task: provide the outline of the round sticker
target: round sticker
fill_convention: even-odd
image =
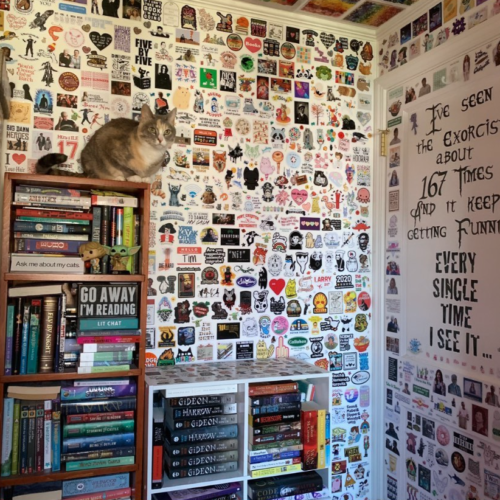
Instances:
[[[338,345],[338,340],[337,335],[331,333],[327,335],[326,335],[324,343],[325,347],[330,350],[332,349],[336,349]]]
[[[241,118],[237,120],[235,124],[235,128],[238,133],[242,135],[248,135],[250,131],[251,127],[250,123],[247,119],[243,118]]]
[[[295,169],[299,168],[301,165],[302,160],[300,155],[298,153],[294,152],[289,152],[286,159],[288,166]]]
[[[70,72],[65,72],[60,75],[59,80],[59,84],[62,89],[66,91],[72,92],[79,88],[79,81],[78,77],[74,74]]]
[[[349,403],[353,403],[358,399],[359,395],[358,389],[354,388],[349,388],[344,391],[344,395],[347,402]]]
[[[157,356],[154,354],[150,352],[147,352],[145,356],[145,366],[148,367],[156,367],[157,365]]]
[[[294,58],[296,54],[296,49],[295,47],[292,43],[286,42],[281,45],[281,53],[284,58],[288,60],[290,60]]]
[[[283,335],[287,333],[289,325],[288,320],[283,316],[279,316],[275,318],[274,318],[271,325],[271,329],[273,334],[278,335]]]
[[[464,472],[466,465],[465,460],[461,453],[455,451],[455,452],[452,453],[451,458],[451,462],[454,469],[459,473]]]
[[[240,57],[240,68],[245,72],[252,72],[255,68],[255,60],[252,56],[248,55],[243,55],[241,56]]]
[[[227,38],[226,43],[227,41],[227,45],[231,50],[236,51],[238,51],[242,49],[243,45],[243,41],[241,37],[239,35],[235,34],[230,34]]]
[[[371,299],[370,295],[366,292],[362,291],[364,292],[359,293],[358,298],[358,305],[359,309],[363,311],[367,311],[370,308],[371,304]]]
[[[289,131],[289,135],[290,139],[292,142],[296,142],[300,140],[301,137],[301,133],[300,129],[296,127],[292,127]]]
[[[72,28],[66,32],[65,35],[65,39],[66,43],[72,47],[77,48],[82,46],[85,40],[84,35],[81,31],[75,28]]]
[[[438,442],[443,446],[445,446],[449,444],[450,440],[450,435],[448,430],[445,426],[441,425],[439,425],[436,432]]]

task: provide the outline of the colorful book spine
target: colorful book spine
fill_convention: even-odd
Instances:
[[[119,351],[113,352],[105,351],[103,352],[85,352],[80,354],[80,361],[84,362],[107,361],[131,361],[134,355],[133,351]]]
[[[90,413],[111,413],[121,411],[128,411],[136,409],[136,397],[125,397],[123,398],[109,400],[74,402],[62,403],[62,408],[65,415],[78,415]]]
[[[44,402],[38,402],[36,406],[36,415],[35,438],[35,463],[34,470],[37,472],[41,472],[44,468],[44,421],[45,419]]]
[[[140,336],[123,336],[125,337],[117,336],[108,336],[94,337],[77,337],[77,343],[82,345],[95,344],[101,344],[105,345],[107,344],[111,344],[124,343],[122,344],[135,343],[140,342],[141,338]]]
[[[50,373],[54,371],[54,347],[55,341],[57,320],[58,298],[57,296],[51,296],[43,298],[42,319],[40,345],[40,364],[39,373]]]
[[[114,365],[96,366],[77,366],[77,373],[80,374],[103,373],[109,373],[113,372],[126,371],[131,369],[130,364],[117,364],[119,365],[112,364]],[[112,362],[101,362],[104,363],[114,363]]]
[[[90,231],[90,227],[89,220],[77,219],[56,218],[52,217],[48,218],[48,216],[45,217],[41,216],[17,216],[15,221],[25,222],[40,223],[63,224],[72,224],[76,225],[89,226],[89,233]]]
[[[116,211],[116,245],[123,245],[123,232],[124,216],[124,212],[123,208],[117,208]]]
[[[140,214],[134,214],[133,242],[133,246],[140,246],[140,241],[141,237],[140,230]],[[140,272],[139,265],[139,259],[140,253],[135,253],[130,260],[132,261],[132,269],[131,274],[137,274]]]
[[[171,479],[176,479],[197,476],[217,474],[236,471],[238,468],[238,462],[227,462],[225,463],[215,464],[202,466],[192,467],[174,470],[167,467],[166,470],[167,476]]]
[[[132,497],[132,488],[122,488],[114,490],[99,493],[95,493],[73,496],[70,497],[70,500],[120,500]]]
[[[281,475],[277,474],[272,477],[268,477],[259,481],[249,483],[248,496],[250,500],[270,500],[281,497],[284,490],[288,496],[321,491],[323,488],[323,480],[321,476],[315,472],[305,472],[305,473],[289,475]]]
[[[303,466],[304,470],[312,470],[318,468],[318,410],[303,410],[302,413],[301,423],[302,427],[302,437],[304,449],[303,450]]]
[[[280,454],[284,452],[295,452],[297,451],[302,452],[303,447],[302,444],[292,446],[292,445],[285,447],[281,446],[277,447],[267,447],[266,449],[250,451],[248,456],[252,459],[255,457],[261,457],[265,455],[274,454]]]
[[[27,371],[28,374],[36,374],[38,371],[38,354],[39,348],[40,326],[40,317],[42,306],[42,299],[32,299],[31,302],[30,330],[29,339]]]
[[[326,456],[325,452],[326,432],[326,409],[318,409],[317,432],[317,439],[318,461],[318,468],[321,469],[326,467]]]
[[[63,223],[68,223],[68,220],[72,220],[85,221],[88,225],[88,221],[92,220],[92,214],[74,211],[49,210],[39,209],[28,209],[16,208],[15,213],[16,217],[36,217],[44,219],[48,218],[53,219],[61,219]]]
[[[83,318],[78,320],[78,330],[85,330],[89,331],[106,329],[107,330],[136,329],[139,327],[139,322],[138,318]]]
[[[110,246],[112,247],[116,245],[117,229],[117,207],[111,206],[110,209]]]
[[[12,448],[12,459],[11,474],[16,476],[19,472],[20,441],[21,414],[21,403],[19,399],[15,399],[14,403],[13,424],[12,439],[13,443]]]
[[[152,481],[151,485],[152,489],[162,489],[163,473],[163,457],[164,449],[163,445],[164,441],[163,407],[153,407],[153,447],[152,470]]]
[[[45,400],[44,403],[44,470],[50,470],[52,467],[52,400]]]
[[[130,485],[130,473],[123,473],[111,475],[91,477],[82,479],[63,481],[62,486],[62,494],[63,498],[79,495],[89,495],[93,493],[106,492],[122,488],[128,488]]]
[[[65,197],[78,198],[84,195],[88,197],[87,192],[74,189],[70,188],[62,188],[41,186],[23,185],[17,185],[15,189],[15,193],[26,193],[40,195],[65,196]]]
[[[164,446],[165,450],[171,457],[196,455],[220,452],[236,450],[238,449],[238,439],[227,439],[218,441],[190,444],[172,445],[165,440]]]
[[[56,336],[58,337],[57,348],[58,348],[55,366],[55,371],[62,374],[65,370],[64,357],[65,351],[67,325],[66,312],[67,302],[67,298],[65,294],[61,294],[59,299],[58,306],[58,329],[56,332]]]
[[[135,343],[118,343],[114,344],[98,343],[84,343],[81,352],[86,353],[106,352],[131,351],[135,351],[136,347]]]
[[[271,406],[283,404],[300,403],[301,399],[300,393],[297,392],[293,393],[287,393],[268,396],[252,397],[250,398],[251,406],[254,407],[260,406],[259,407]]]
[[[123,245],[127,247],[132,247],[134,244],[134,212],[132,207],[127,206],[123,208]],[[132,273],[132,260],[133,259],[129,258],[126,265],[126,269]]]
[[[23,318],[21,340],[21,350],[20,373],[22,375],[27,374],[28,356],[29,335],[30,331],[30,316],[31,306],[30,302],[26,301],[23,305]]]
[[[294,447],[298,445],[302,445],[301,437],[296,439],[291,439],[283,441],[279,441],[274,443],[269,443],[249,444],[249,448],[250,452],[260,451],[264,450],[268,452],[271,446],[276,447],[280,447],[283,449],[290,449],[290,447]]]
[[[122,411],[124,412],[100,413],[93,413],[78,415],[66,415],[66,424],[88,423],[97,422],[120,421],[125,420],[134,419],[135,411]]]
[[[30,231],[42,233],[50,233],[73,234],[90,234],[90,227],[83,225],[70,225],[65,223],[57,224],[53,223],[53,221],[39,222],[15,221],[13,227],[14,231]]]
[[[166,407],[182,408],[187,407],[187,408],[199,406],[206,407],[206,406],[219,405],[234,404],[236,401],[236,394],[223,394],[219,395],[207,395],[193,396],[174,398],[169,398],[165,400],[166,404]],[[190,415],[182,415],[183,418]],[[191,415],[195,417],[200,415]]]
[[[273,475],[273,471],[280,470],[279,474],[282,473],[291,472],[288,469],[289,466],[301,465],[301,458],[299,457],[297,458],[276,460],[260,463],[250,465],[249,469],[252,473],[256,471],[261,471],[261,475],[256,477],[261,477],[266,476]],[[302,470],[300,468],[295,470]]]
[[[61,457],[61,403],[58,401],[54,401],[52,407],[53,405],[52,418],[52,471],[56,472],[60,470],[61,466],[60,455]]]
[[[14,412],[14,398],[4,398],[3,417],[2,447],[1,468],[1,477],[11,476],[12,462],[13,434]]]
[[[122,448],[118,448],[107,450],[96,450],[72,453],[62,454],[61,457],[62,462],[66,462],[88,460],[126,456],[135,456],[135,447],[124,447]]]
[[[195,429],[203,427],[209,427],[219,425],[237,424],[238,420],[238,414],[231,414],[229,415],[222,415],[189,419],[186,419],[169,422],[169,426],[170,424],[173,429]]]
[[[46,253],[51,254],[68,254],[70,255],[77,254],[82,243],[78,241],[64,240],[29,239],[15,239],[13,251],[17,252],[36,253],[42,254]]]
[[[122,196],[107,196],[95,195],[93,193],[91,197],[92,201],[92,205],[108,206],[125,207],[138,207],[138,200],[136,197]]]
[[[87,423],[67,425],[63,427],[63,439],[68,438],[84,437],[98,435],[106,435],[124,433],[130,433],[134,431],[135,423],[133,420],[123,420],[125,421],[107,422]]]
[[[249,396],[253,397],[256,396],[261,396],[278,394],[285,393],[298,392],[298,382],[293,382],[285,381],[280,383],[260,384],[251,384],[249,387]]]
[[[88,331],[77,329],[78,338],[83,337],[97,337],[118,336],[122,337],[123,336],[141,336],[141,329],[125,329],[121,330],[105,329],[94,330]]]
[[[172,420],[178,420],[188,418],[192,418],[211,417],[226,414],[235,414],[237,411],[237,403],[229,403],[227,404],[221,404],[202,407],[184,407],[176,408],[167,406],[165,412],[166,416]]]
[[[111,240],[111,232],[110,209],[109,205],[102,208],[101,233],[101,239],[100,244],[106,246],[110,246]],[[109,256],[105,256],[101,261],[102,274],[108,274],[110,270]]]
[[[93,469],[105,467],[112,467],[128,465],[133,465],[135,461],[135,456],[127,456],[125,457],[115,457],[92,460],[77,461],[71,462],[66,462],[66,471],[70,471],[83,470]]]
[[[301,458],[301,450],[289,451],[285,450],[283,451],[279,451],[275,453],[268,453],[260,455],[254,456],[249,456],[249,464],[257,464],[262,463],[269,462],[273,460],[284,460],[296,458]]]
[[[92,220],[92,224],[91,241],[95,242],[100,243],[101,237],[102,212],[102,208],[94,206],[92,209],[93,218]]]
[[[16,239],[24,239],[47,240],[63,240],[76,241],[81,243],[87,242],[89,238],[87,234],[59,234],[53,233],[19,232],[15,232],[12,236]]]
[[[301,416],[300,411],[293,411],[289,412],[285,412],[273,414],[259,415],[255,416],[249,415],[249,425],[255,428],[264,426],[272,424],[290,422],[300,420]]]
[[[58,195],[28,193],[27,193],[16,192],[14,196],[14,201],[30,204],[42,204],[47,207],[54,206],[64,206],[79,207],[89,209],[91,200],[90,197],[78,197]]]
[[[275,433],[282,433],[292,431],[296,431],[301,429],[300,421],[293,421],[295,422],[273,424],[251,429],[254,435],[263,435]]]
[[[27,466],[27,470],[29,474],[30,474],[36,471],[36,467],[35,463],[36,457],[35,450],[36,452],[36,411],[37,407],[36,402],[30,401],[29,407],[28,418],[28,447]]]
[[[300,402],[296,403],[285,403],[274,405],[268,405],[260,407],[251,407],[250,410],[251,415],[259,415],[272,414],[281,412],[300,411],[301,407],[301,403]]]
[[[127,433],[123,434],[86,437],[66,439],[62,442],[62,452],[65,454],[75,452],[95,450],[118,448],[135,446],[135,437],[134,433]]]
[[[168,455],[165,456],[165,464],[171,469],[190,467],[214,464],[227,462],[238,461],[238,450],[230,450],[232,451],[221,452],[202,455],[183,457],[171,457]]]
[[[297,431],[292,431],[277,433],[262,435],[255,436],[250,436],[250,442],[252,445],[261,444],[273,444],[279,442],[290,440],[299,439],[301,436],[301,431],[299,430]]]
[[[137,393],[137,385],[132,379],[129,384],[125,385],[120,384],[120,385],[109,384],[97,385],[89,387],[76,387],[72,386],[68,387],[62,387],[61,392],[61,401],[67,402],[68,401],[77,401],[97,399],[100,398],[113,397],[135,396]]]
[[[233,439],[238,437],[238,425],[230,425],[216,426],[207,428],[178,430],[171,430],[167,424],[165,430],[167,439],[170,443],[175,444],[199,442],[223,439]]]
[[[16,302],[14,333],[13,361],[13,367],[12,374],[16,375],[20,374],[21,350],[21,346],[23,326],[23,300],[20,296]]]
[[[13,361],[13,352],[15,321],[15,304],[8,304],[7,309],[6,339],[5,352],[5,356],[4,375],[12,375]]]

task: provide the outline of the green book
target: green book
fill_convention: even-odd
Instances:
[[[135,422],[134,420],[125,420],[121,421],[99,422],[65,425],[63,429],[63,438],[69,438],[84,437],[98,435],[104,435],[134,432]]]
[[[16,476],[19,472],[19,447],[20,427],[21,405],[21,400],[15,399],[14,404],[13,423],[12,440],[13,438],[12,451],[12,459],[11,474]]]
[[[13,354],[14,344],[13,346],[14,338],[14,328],[15,308],[15,304],[8,304],[7,315],[6,341],[5,354],[5,360],[4,375],[12,375]]]
[[[123,207],[123,246],[130,247],[134,246],[134,211],[132,207]],[[126,265],[126,269],[131,272],[132,268],[132,258],[129,258]]]
[[[29,335],[28,354],[28,361],[27,374],[36,374],[38,371],[38,351],[39,347],[40,325],[40,315],[42,303],[42,299],[32,299],[31,304],[30,331]]]
[[[129,361],[133,359],[134,351],[124,351],[108,352],[102,351],[104,352],[86,353],[81,353],[79,358],[81,362],[107,361]]]
[[[81,367],[77,367],[77,373],[80,374],[99,373],[103,373],[121,371],[126,371],[130,370],[130,364],[122,364],[124,365],[103,366]]]
[[[100,468],[105,467],[109,467],[129,465],[133,465],[135,461],[135,456],[129,456],[127,457],[118,457],[102,459],[67,462],[66,465],[66,471],[70,471],[92,469]]]
[[[130,329],[135,329],[139,328],[139,322],[138,318],[83,318],[78,320],[78,330],[107,330]]]
[[[2,447],[1,470],[1,477],[11,476],[12,460],[12,438],[13,422],[14,402],[14,398],[4,398],[3,417]]]

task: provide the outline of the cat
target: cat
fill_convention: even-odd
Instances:
[[[153,115],[148,105],[143,104],[140,121],[124,118],[113,119],[96,131],[82,151],[81,156],[83,175],[54,168],[68,159],[64,154],[52,153],[44,156],[37,161],[36,170],[38,174],[50,174],[134,182],[151,182],[163,163],[168,149],[170,149],[176,137],[175,121],[177,110],[173,109],[165,116]]]

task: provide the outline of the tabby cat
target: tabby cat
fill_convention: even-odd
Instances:
[[[68,156],[62,154],[54,153],[46,155],[39,160],[36,167],[37,173],[46,174],[63,175],[135,182],[151,182],[164,161],[166,151],[171,148],[176,136],[175,122],[177,109],[173,109],[166,116],[154,115],[148,105],[144,104],[141,111],[140,121],[124,118],[114,119],[97,130],[82,151],[81,160],[83,174],[78,174],[58,169],[53,167],[66,161]]]

